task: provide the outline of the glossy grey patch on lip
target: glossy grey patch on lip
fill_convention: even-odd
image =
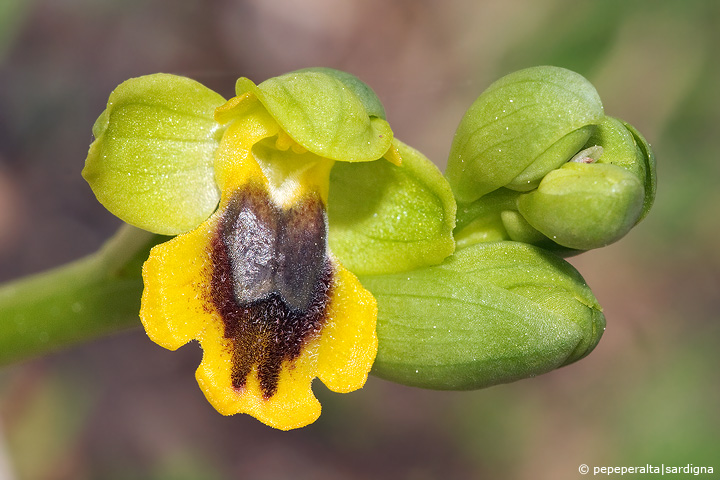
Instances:
[[[324,207],[317,195],[308,195],[286,211],[272,204],[266,193],[258,188],[253,188],[233,198],[223,217],[222,240],[226,247],[231,265],[231,272],[235,299],[241,304],[269,297],[270,293],[277,292],[291,308],[301,311],[307,309],[312,297],[312,289],[322,275],[323,263],[327,248],[327,225]]]
[[[325,211],[319,198],[306,198],[283,213],[277,245],[278,258],[283,260],[278,263],[275,278],[275,288],[286,302],[299,310],[303,310],[307,308],[313,296],[313,289],[323,274],[324,260],[327,255],[327,224]]]
[[[309,193],[289,209],[284,210],[275,205],[262,187],[251,185],[235,194],[225,210],[212,243],[212,300],[224,323],[224,336],[232,341],[232,386],[241,389],[255,366],[263,395],[267,399],[275,393],[283,361],[297,359],[308,339],[320,332],[325,321],[333,269],[327,254],[327,221],[324,206],[317,193]]]
[[[278,258],[277,245],[277,235],[280,212],[258,193],[248,193],[234,197],[223,216],[221,237],[229,258],[233,289],[235,300],[240,304],[244,304],[267,297],[274,289],[277,266],[283,260]]]

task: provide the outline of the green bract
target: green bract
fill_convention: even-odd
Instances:
[[[514,242],[496,242],[475,245],[459,250],[442,264],[399,274],[360,277],[363,283],[377,299],[379,348],[373,371],[377,376],[408,385],[437,389],[475,389],[537,375],[576,361],[588,354],[598,342],[604,330],[605,319],[596,300],[582,278],[569,264],[537,247]]]
[[[536,244],[564,254],[601,247],[621,238],[646,215],[653,202],[655,193],[655,160],[648,144],[637,131],[627,124],[604,114],[598,95],[590,83],[578,74],[556,67],[535,67],[510,74],[492,85],[469,109],[458,128],[453,145],[446,174],[459,204],[457,239],[461,246],[489,240],[507,239]]]

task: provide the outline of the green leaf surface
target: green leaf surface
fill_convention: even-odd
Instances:
[[[469,108],[456,131],[450,153],[446,175],[459,202],[468,203],[491,191],[510,184],[526,170],[530,169],[522,180],[534,181],[569,159],[568,152],[577,152],[589,137],[588,126],[597,125],[603,119],[603,107],[595,88],[581,75],[559,67],[539,66],[514,72],[493,83]]]
[[[273,117],[293,140],[311,152],[329,159],[350,162],[372,161],[381,158],[392,145],[393,134],[389,124],[379,116],[385,110],[380,110],[379,101],[370,99],[368,89],[361,89],[356,83],[350,83],[347,78],[350,74],[330,74],[322,68],[297,71],[269,79],[256,86],[253,82],[246,78],[240,78],[236,85],[236,92],[238,96],[248,92],[254,93]]]
[[[492,242],[460,249],[442,264],[399,274],[359,277],[378,300],[378,325],[379,349],[373,371],[377,376],[408,385],[437,389],[475,389],[537,375],[576,361],[589,353],[596,345],[604,331],[605,319],[596,300],[582,278],[570,264],[539,248],[515,242]]]
[[[111,94],[105,111],[100,115],[93,128],[95,139],[90,147],[83,174],[98,199],[106,208],[126,222],[151,232],[169,235],[183,233],[197,226],[211,214],[219,200],[219,192],[215,184],[213,161],[222,131],[213,118],[215,108],[226,102],[221,96],[191,79],[167,74],[156,74],[131,79],[118,86]]]
[[[336,163],[331,172],[328,206],[330,248],[343,265],[356,274],[373,274],[397,272],[439,263],[454,251],[453,231],[455,220],[456,206],[449,186],[435,165],[419,152],[396,140],[395,144],[402,158],[402,164],[398,166],[384,160],[365,163]]]

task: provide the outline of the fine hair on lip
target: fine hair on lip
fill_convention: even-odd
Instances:
[[[256,368],[263,396],[268,399],[276,392],[282,363],[286,360],[291,361],[298,357],[307,341],[321,331],[326,319],[326,313],[333,273],[333,268],[327,253],[327,222],[323,204],[317,193],[309,193],[287,210],[276,207],[263,187],[250,184],[232,197],[218,224],[218,231],[212,242],[212,301],[223,321],[225,337],[232,341],[232,384],[234,388],[243,388],[252,370]]]

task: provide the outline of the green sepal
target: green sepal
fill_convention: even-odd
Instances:
[[[459,249],[442,264],[399,274],[359,277],[364,286],[370,290],[378,301],[378,353],[373,369],[375,375],[395,382],[424,388],[460,390],[481,388],[537,375],[574,362],[588,354],[597,344],[604,330],[605,318],[594,296],[577,271],[568,263],[542,249],[518,242],[492,242]]]
[[[456,206],[450,187],[436,166],[418,151],[396,140],[394,144],[403,160],[399,167],[385,160],[358,164],[336,163],[331,171],[328,210],[330,248],[343,265],[356,274],[373,274],[399,272],[439,263],[453,252],[455,246],[452,233],[455,223]]]
[[[530,225],[560,245],[572,249],[587,250],[602,247],[614,242],[622,237],[636,224],[643,207],[644,191],[643,184],[634,174],[616,165],[596,163],[588,164],[570,162],[545,176],[537,189],[518,197],[518,210]]]
[[[297,71],[269,79],[257,85],[247,78],[239,78],[236,84],[236,92],[238,96],[251,92],[260,100],[270,114],[293,140],[311,152],[328,159],[350,162],[372,161],[381,158],[392,145],[393,133],[387,121],[378,116],[381,112],[377,106],[378,101],[371,101],[369,97],[371,90],[362,88],[348,80],[351,74],[329,73],[324,69],[310,69]]]
[[[468,203],[498,188],[509,185],[524,189],[520,180],[534,182],[569,159],[568,152],[577,152],[589,136],[589,127],[600,123],[604,115],[601,101],[594,87],[581,75],[559,67],[539,66],[514,72],[493,83],[469,108],[457,129],[450,152],[446,174],[458,202]],[[539,168],[532,167],[536,161]],[[520,174],[521,179],[513,183]],[[552,155],[545,154],[549,149]]]
[[[373,90],[364,82],[354,75],[347,72],[325,67],[313,67],[299,70],[297,72],[317,72],[329,75],[338,79],[358,97],[367,113],[370,117],[377,117],[386,120],[386,113],[383,105]]]
[[[588,140],[585,147],[599,146],[602,147],[602,152],[597,161],[599,163],[612,164],[623,168],[631,173],[643,182],[646,177],[647,163],[643,157],[644,156],[631,133],[625,126],[623,122],[615,118],[607,116]]]
[[[206,219],[215,209],[220,197],[214,178],[213,161],[222,131],[213,118],[214,109],[226,102],[221,96],[197,82],[188,78],[166,74],[155,74],[126,80],[111,93],[107,106],[93,127],[94,140],[90,147],[82,173],[98,199],[108,210],[128,223],[151,232],[168,235],[180,234],[190,230]]]
[[[565,163],[577,153],[591,136],[595,129],[595,125],[589,125],[573,131],[563,137],[552,145],[535,159],[532,163],[504,187],[516,191],[529,191],[537,187],[544,176],[549,172],[561,166]]]

